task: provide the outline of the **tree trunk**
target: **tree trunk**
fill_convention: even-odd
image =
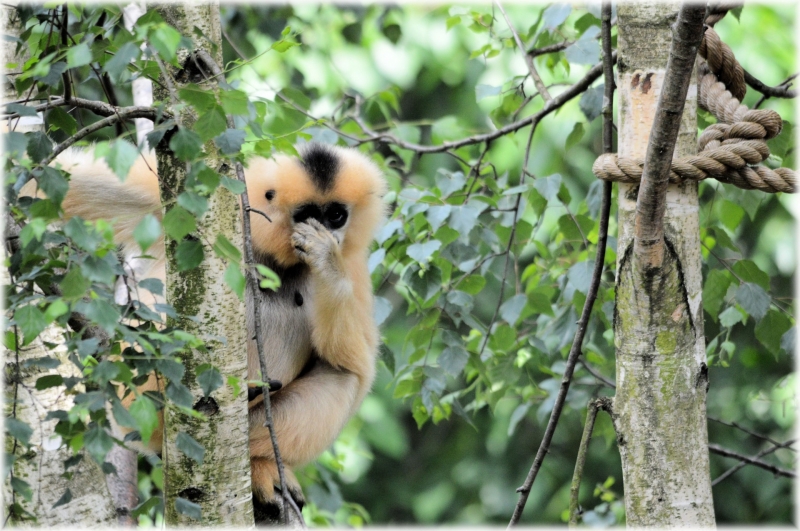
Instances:
[[[195,377],[197,367],[205,363],[214,365],[224,377],[236,376],[243,385],[247,378],[245,305],[222,280],[227,264],[216,255],[211,246],[219,233],[236,243],[242,241],[240,210],[238,198],[220,186],[208,200],[209,209],[197,223],[197,229],[193,234],[203,246],[205,259],[198,268],[180,272],[174,255],[179,242],[167,239],[167,299],[181,316],[197,317],[197,321],[183,317],[168,321],[168,326],[177,326],[206,340],[207,352],[195,350],[183,360],[187,370],[182,383],[192,392],[195,409],[205,414],[206,420],[190,418],[170,407],[165,410],[165,436],[163,454],[165,485],[165,519],[167,525],[219,525],[252,526],[254,522],[250,479],[249,436],[246,392],[235,398],[231,386],[225,384],[206,399]],[[184,36],[192,38],[197,49],[204,49],[221,65],[221,35],[218,3],[187,3],[148,7],[156,10]],[[162,199],[168,211],[176,205],[174,198],[183,190],[186,168],[162,142],[157,151]],[[188,83],[187,76],[178,75],[179,70],[167,64],[168,83],[164,79],[154,95],[157,101],[169,102],[172,98],[167,87],[179,90]],[[203,461],[200,465],[178,450],[177,435],[182,432],[190,435],[206,449]],[[203,519],[199,523],[175,507],[179,497],[199,505]],[[224,163],[212,141],[205,145],[207,167],[219,170]],[[181,125],[190,128],[197,118],[190,110],[183,110],[179,118]],[[217,90],[215,81],[192,80],[210,92]],[[187,63],[187,51],[181,50],[177,61],[183,65]],[[206,37],[198,38],[196,28]]]
[[[45,420],[48,412],[56,410],[70,411],[74,404],[71,394],[65,393],[61,385],[42,390],[36,390],[36,380],[48,374],[81,377],[80,372],[66,356],[64,331],[56,325],[50,325],[25,349],[5,350],[5,415],[25,423],[32,429],[29,447],[25,448],[7,436],[5,441],[6,451],[14,460],[10,466],[11,472],[3,483],[4,513],[8,514],[10,504],[17,503],[37,521],[10,519],[16,525],[29,523],[44,527],[53,526],[110,527],[117,523],[117,513],[109,492],[105,487],[105,476],[99,465],[84,454],[84,458],[68,470],[73,474],[70,479],[64,478],[65,462],[74,453],[63,445],[61,437],[54,433],[55,420]],[[18,67],[9,70],[4,88],[5,101],[16,100],[17,94],[13,87],[13,72],[19,71],[28,57],[26,47],[21,48],[19,57],[15,55],[16,42],[6,41],[2,48],[3,64],[16,63]],[[44,131],[43,117],[40,113],[37,117],[23,117],[6,124],[16,132]],[[3,6],[3,34],[19,35],[19,17],[13,6]],[[25,368],[24,361],[50,355],[62,362],[60,367],[46,370],[35,366]],[[12,491],[10,481],[12,477],[27,482],[33,492],[30,501]],[[8,216],[6,233],[15,231],[13,222]],[[9,285],[8,271],[4,269],[2,283]],[[45,342],[63,346],[51,351]]]
[[[614,420],[622,462],[627,522],[630,527],[711,526],[715,524],[709,472],[706,419],[707,368],[705,364],[697,187],[694,181],[668,187],[664,225],[664,253],[661,268],[640,267],[633,256],[634,224],[639,186],[620,184],[616,314],[614,327],[617,352],[617,389],[614,405]],[[618,4],[619,39],[618,84],[620,95],[619,156],[644,158],[659,96],[662,90],[672,36],[670,26],[675,22],[679,4],[674,2]],[[674,156],[696,153],[696,80],[693,73]]]

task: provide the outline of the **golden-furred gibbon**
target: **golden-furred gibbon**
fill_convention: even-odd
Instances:
[[[279,390],[270,393],[276,435],[283,462],[292,468],[309,462],[330,446],[372,385],[380,336],[373,318],[373,295],[367,263],[369,245],[386,212],[382,199],[387,186],[378,168],[364,155],[354,149],[311,143],[300,148],[300,157],[251,158],[245,172],[250,205],[270,218],[251,211],[252,239],[256,261],[272,268],[282,280],[277,291],[259,290],[256,303],[260,305],[262,339],[269,378],[281,383]],[[62,204],[66,217],[114,220],[115,239],[121,247],[129,279],[165,278],[164,238],[146,251],[153,258],[144,258],[133,236],[134,229],[146,214],[163,215],[154,156],[138,158],[124,181],[119,180],[102,160],[94,160],[92,151],[72,149],[59,156],[56,163],[71,174],[70,189]],[[253,492],[258,501],[267,503],[274,499],[274,487],[279,485],[278,474],[259,387],[249,388],[250,446]],[[261,380],[259,360],[253,334],[253,300],[248,300],[248,379]],[[301,501],[303,496],[294,474],[287,468],[287,479],[292,496]],[[161,432],[151,438],[151,450],[160,451]],[[122,277],[116,286],[118,295],[129,292]],[[163,301],[141,300],[146,303]]]

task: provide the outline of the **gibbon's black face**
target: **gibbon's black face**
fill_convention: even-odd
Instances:
[[[297,263],[298,258],[291,240],[296,227],[313,219],[331,233],[343,248],[343,252],[359,252],[368,247],[376,226],[384,219],[384,209],[381,199],[385,192],[386,184],[379,170],[367,157],[355,150],[317,143],[308,143],[299,148],[299,158],[278,155],[272,159],[252,159],[247,171],[248,188],[252,208],[267,214],[272,221],[268,222],[260,216],[251,216],[254,244],[259,252],[268,254],[282,266],[287,267]]]

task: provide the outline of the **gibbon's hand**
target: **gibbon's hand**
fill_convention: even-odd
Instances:
[[[341,262],[340,243],[330,231],[315,219],[310,218],[305,221],[296,225],[292,237],[292,241],[297,257],[311,268],[315,272],[341,271],[340,262]]]

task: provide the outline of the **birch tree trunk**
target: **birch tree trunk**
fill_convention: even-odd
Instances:
[[[616,314],[614,327],[617,352],[617,389],[614,404],[614,420],[622,462],[627,522],[630,527],[715,526],[709,471],[706,419],[707,368],[705,364],[697,187],[694,181],[668,187],[664,225],[665,248],[662,268],[638,268],[632,255],[638,186],[620,184]],[[618,10],[619,45],[618,84],[620,96],[619,157],[645,157],[648,140],[664,78],[672,36],[670,27],[675,21],[679,6],[678,2],[660,3],[619,3]],[[696,153],[696,115],[697,83],[693,73],[674,156]]]
[[[13,457],[13,464],[7,456],[5,465],[11,468],[10,476],[4,474],[3,493],[3,519],[5,523],[10,504],[17,503],[26,511],[35,517],[37,521],[10,519],[15,525],[32,524],[45,527],[52,526],[109,527],[117,524],[117,514],[110,493],[105,487],[105,476],[99,465],[86,455],[68,470],[73,474],[69,479],[64,477],[65,461],[73,456],[73,452],[62,443],[62,438],[53,431],[57,420],[45,420],[48,413],[57,410],[69,411],[74,404],[72,395],[66,393],[61,385],[42,390],[36,390],[36,380],[48,374],[80,377],[80,372],[66,356],[64,330],[55,325],[49,325],[27,348],[4,351],[5,416],[26,423],[32,430],[27,450],[7,436],[4,444],[8,455]],[[21,48],[19,56],[15,55],[16,42],[7,40],[2,47],[2,65],[17,64],[19,68],[7,71],[4,81],[4,99],[8,101],[18,98],[13,86],[13,75],[28,58],[25,47]],[[19,133],[44,130],[44,121],[41,113],[37,116],[22,117],[4,125]],[[19,35],[19,22],[14,6],[3,6],[2,22],[4,35]],[[25,360],[51,356],[62,362],[58,368],[46,369],[35,366],[25,367]],[[13,477],[27,482],[32,489],[30,502],[13,492],[10,483]],[[15,231],[10,216],[7,220],[6,233]],[[2,284],[10,283],[8,271],[3,270]],[[61,346],[52,351],[44,342]]]
[[[203,412],[208,420],[200,421],[167,408],[165,412],[165,437],[163,451],[165,486],[165,519],[167,525],[219,525],[252,526],[254,522],[250,478],[249,437],[246,392],[234,397],[232,387],[224,384],[209,398],[203,399],[203,393],[195,377],[197,367],[205,363],[213,364],[224,377],[234,376],[246,381],[246,332],[245,305],[223,281],[226,265],[211,248],[217,234],[223,234],[232,242],[242,242],[239,199],[221,186],[208,200],[209,209],[197,223],[197,229],[193,234],[203,246],[205,258],[200,267],[182,272],[178,270],[175,251],[180,242],[167,239],[167,299],[181,316],[196,316],[197,320],[183,318],[168,321],[168,325],[178,326],[206,340],[207,352],[195,351],[183,359],[186,371],[183,382],[191,391],[196,410]],[[183,35],[193,39],[197,49],[204,49],[221,65],[221,34],[218,3],[161,4],[147,7],[154,9]],[[168,211],[175,206],[175,197],[183,190],[186,168],[163,143],[156,148],[162,199]],[[154,94],[156,101],[170,102],[172,98],[166,87],[180,90],[191,76],[179,76],[179,69],[166,65],[169,82],[164,80]],[[205,448],[203,463],[199,464],[182,453],[177,447],[177,435],[182,432],[190,435]],[[175,507],[179,498],[198,504],[202,513],[202,521],[192,520]],[[209,168],[219,170],[224,163],[212,141],[203,146],[207,155],[205,162]],[[179,119],[182,126],[190,128],[197,118],[189,109],[182,111]],[[191,80],[210,92],[217,90],[215,81]],[[181,65],[187,65],[187,51],[182,49],[177,58]],[[195,30],[201,31],[205,38],[198,38]]]

